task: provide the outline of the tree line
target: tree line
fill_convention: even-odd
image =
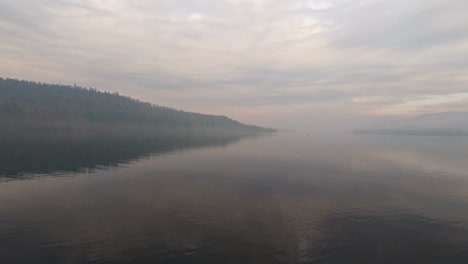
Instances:
[[[34,118],[38,120],[77,121],[90,123],[109,124],[154,125],[167,127],[176,126],[214,128],[239,128],[261,132],[275,132],[273,129],[243,124],[226,116],[195,113],[178,110],[141,101],[116,93],[104,92],[99,91],[94,88],[56,84],[52,84],[5,78],[0,78],[0,116],[19,118]]]

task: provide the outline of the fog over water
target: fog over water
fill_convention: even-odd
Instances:
[[[468,259],[468,22],[468,1],[456,0],[150,0],[48,0],[34,1],[0,0],[0,264],[230,263],[415,263],[466,264]]]
[[[167,141],[159,145],[125,144],[110,148],[106,142],[93,144],[110,150],[87,148],[68,156],[65,149],[55,168],[45,162],[33,165],[34,161],[19,155],[2,166],[0,188],[0,261],[7,263],[205,263],[341,263],[349,261],[353,263],[464,263],[468,256],[467,171],[468,141],[464,138],[441,137],[363,136],[322,139],[294,133],[240,139],[190,139],[173,146]],[[42,148],[44,155],[55,155],[55,146]],[[13,169],[15,164],[22,164],[23,170]],[[68,164],[85,160],[72,167]]]

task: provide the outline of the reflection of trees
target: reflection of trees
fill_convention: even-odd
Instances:
[[[145,136],[120,136],[116,135],[110,136],[71,136],[55,134],[52,138],[46,135],[34,136],[0,141],[0,176],[14,177],[25,173],[49,173],[57,171],[67,171],[74,172],[86,169],[93,169],[100,166],[114,166],[154,154],[163,154],[173,151],[208,146],[225,145],[239,140],[242,136],[221,134],[207,135],[200,134]]]

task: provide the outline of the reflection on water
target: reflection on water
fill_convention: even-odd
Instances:
[[[91,170],[97,168],[110,167],[134,161],[154,155],[164,155],[173,151],[210,146],[224,146],[239,140],[242,136],[234,135],[205,135],[196,134],[192,135],[171,135],[144,137],[116,136],[112,137],[96,136],[70,137],[65,135],[58,137],[47,137],[43,135],[34,139],[25,138],[0,140],[0,177],[17,178],[30,174],[50,174],[62,172],[77,172]]]
[[[153,156],[107,170],[78,171],[71,177],[38,177],[20,181],[9,180],[0,184],[0,263],[466,263],[468,256],[468,140],[440,138],[391,138],[357,137],[341,140],[279,135],[274,137],[249,138],[223,148],[201,148],[193,151]],[[83,163],[79,167],[93,167]],[[101,161],[94,164],[110,164]]]

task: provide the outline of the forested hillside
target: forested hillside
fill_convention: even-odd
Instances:
[[[123,124],[136,126],[140,125],[164,127],[185,127],[211,129],[221,128],[226,129],[239,129],[260,132],[274,132],[274,129],[264,128],[240,123],[224,116],[210,115],[181,111],[136,100],[116,93],[102,92],[95,89],[76,86],[70,86],[40,83],[35,82],[0,78],[0,118],[7,119],[40,121],[44,123],[51,122],[55,124],[65,123],[69,126],[73,124]]]

